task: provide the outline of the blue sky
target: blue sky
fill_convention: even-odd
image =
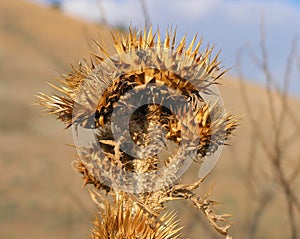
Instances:
[[[299,38],[299,47],[295,52],[295,56],[298,60],[300,66],[300,0],[198,0],[145,0],[146,2],[152,24],[159,27],[163,32],[170,24],[177,26],[179,37],[186,33],[190,40],[196,32],[203,37],[204,42],[209,42],[216,45],[216,49],[222,49],[221,57],[227,67],[233,67],[231,74],[236,74],[237,70],[237,56],[238,52],[242,52],[242,62],[238,63],[243,66],[245,77],[259,83],[263,83],[264,80],[260,70],[256,67],[251,58],[261,58],[261,52],[259,49],[261,16],[264,16],[265,22],[266,42],[271,70],[278,82],[282,81],[284,74],[286,60],[290,51],[292,41],[297,35]],[[145,24],[139,0],[101,0],[109,24],[114,25],[122,25],[127,27],[131,21],[134,26],[141,27]],[[83,18],[89,21],[99,21],[101,18],[99,9],[97,5],[97,0],[62,0],[62,8],[67,14]],[[291,92],[300,96],[300,69],[295,66],[292,69],[291,79],[292,83],[291,88]],[[50,0],[30,0],[33,1],[46,2]]]
[[[286,2],[289,2],[294,5],[299,6],[300,6],[300,1],[298,0],[289,0]]]

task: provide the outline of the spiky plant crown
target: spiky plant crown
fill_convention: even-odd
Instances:
[[[117,194],[114,202],[109,202],[104,196],[96,192],[94,192],[90,195],[99,208],[99,213],[101,216],[101,221],[97,216],[95,220],[95,226],[92,230],[92,239],[105,239],[109,238],[120,239],[129,238],[152,239],[164,239],[171,238],[176,239],[181,237],[179,233],[181,229],[176,220],[173,212],[166,213],[159,217],[159,220],[129,198],[127,194],[123,193]]]
[[[77,146],[79,157],[74,166],[84,177],[84,185],[92,184],[99,190],[103,190],[114,198],[112,202],[96,192],[92,194],[100,209],[100,217],[95,222],[92,239],[109,238],[153,238],[158,239],[179,238],[179,230],[172,214],[162,215],[168,201],[183,199],[191,201],[193,205],[204,213],[214,228],[223,235],[227,235],[229,226],[223,223],[228,215],[216,215],[213,208],[214,202],[205,197],[198,197],[194,192],[203,180],[201,179],[192,184],[180,185],[180,170],[189,158],[201,163],[207,155],[211,155],[225,143],[238,124],[238,120],[230,114],[224,112],[221,104],[208,102],[204,99],[203,94],[214,95],[211,86],[217,84],[225,72],[221,70],[218,54],[212,58],[213,48],[208,47],[200,53],[201,40],[196,44],[196,35],[188,47],[184,36],[177,45],[176,40],[176,31],[168,30],[162,43],[159,31],[153,34],[151,30],[138,33],[130,28],[128,36],[120,36],[116,32],[113,36],[116,55],[110,56],[102,45],[96,42],[100,52],[91,54],[91,63],[83,61],[61,80],[61,85],[57,86],[51,85],[62,94],[47,95],[40,93],[38,103],[48,111],[77,132],[78,128],[92,130],[96,140],[87,146]],[[96,195],[100,196],[100,201],[95,199]]]

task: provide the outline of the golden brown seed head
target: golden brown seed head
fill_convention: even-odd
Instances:
[[[77,147],[80,155],[75,167],[84,177],[84,184],[92,184],[98,189],[103,189],[114,197],[113,205],[102,199],[101,207],[105,209],[102,213],[101,219],[96,220],[92,238],[136,238],[140,235],[145,235],[138,238],[178,238],[173,216],[160,216],[161,210],[165,208],[165,202],[179,198],[191,200],[196,207],[204,212],[213,226],[223,234],[227,234],[228,226],[218,226],[211,210],[207,211],[213,205],[211,201],[202,201],[191,193],[201,184],[180,185],[179,181],[181,174],[177,174],[189,158],[200,163],[208,155],[212,154],[225,143],[238,124],[238,120],[224,111],[220,102],[208,102],[205,97],[216,94],[213,87],[221,78],[226,71],[221,71],[218,55],[212,57],[212,48],[208,47],[200,53],[201,39],[197,44],[195,36],[190,45],[186,45],[185,36],[176,44],[176,31],[167,31],[165,39],[162,43],[159,31],[153,34],[151,30],[138,33],[131,28],[127,36],[113,35],[115,49],[117,54],[111,57],[98,42],[99,53],[92,54],[90,63],[83,61],[64,77],[59,86],[52,86],[62,94],[45,95],[38,94],[39,104],[68,126],[73,126],[76,132],[82,129],[92,130],[96,139],[89,146]]]
[[[178,227],[178,223],[176,220],[176,215],[173,213],[168,213],[158,217],[155,217],[143,209],[137,204],[132,201],[127,195],[121,194],[114,198],[114,202],[110,202],[99,193],[93,191],[91,194],[94,201],[98,206],[99,210],[99,215],[95,218],[91,239],[108,239],[106,238],[115,239],[134,239],[138,238],[143,239],[169,239],[167,238],[177,239],[181,238],[180,233],[181,228]]]

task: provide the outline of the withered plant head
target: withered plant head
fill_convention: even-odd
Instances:
[[[116,55],[110,56],[101,44],[95,41],[100,52],[91,54],[91,62],[83,61],[62,79],[59,86],[53,86],[59,94],[47,95],[40,93],[38,103],[69,127],[73,126],[75,138],[81,138],[83,132],[92,132],[94,139],[88,144],[76,144],[80,156],[74,165],[76,169],[84,175],[84,184],[92,184],[99,190],[103,190],[114,198],[111,202],[99,194],[101,199],[98,204],[101,209],[100,217],[95,221],[92,238],[179,238],[179,230],[172,214],[161,214],[168,201],[183,199],[191,201],[193,205],[204,213],[214,228],[222,234],[227,235],[229,225],[223,223],[228,215],[214,215],[213,202],[204,197],[200,198],[192,192],[198,188],[203,179],[188,185],[179,184],[183,169],[191,161],[202,163],[224,145],[238,124],[238,120],[230,114],[225,112],[220,102],[210,102],[209,98],[218,94],[213,90],[214,85],[219,84],[222,76],[226,73],[220,65],[218,54],[213,57],[213,48],[208,47],[200,52],[201,42],[195,36],[188,46],[184,37],[177,43],[176,38],[176,31],[167,31],[163,41],[159,31],[153,33],[151,27],[149,31],[137,32],[131,29],[125,37],[114,32],[113,36]]]
[[[178,222],[173,212],[166,213],[158,218],[153,215],[142,208],[136,203],[130,200],[126,194],[122,193],[115,197],[113,203],[99,193],[95,192],[91,192],[92,200],[98,205],[100,218],[96,217],[92,231],[91,239],[105,239],[109,238],[120,239],[134,239],[138,238],[143,239],[166,239],[171,238],[175,239],[180,238],[180,232],[181,228],[178,226]]]

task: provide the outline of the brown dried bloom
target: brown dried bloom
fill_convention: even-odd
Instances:
[[[179,233],[181,229],[178,225],[178,223],[175,219],[174,213],[170,212],[159,217],[159,220],[154,216],[132,201],[126,193],[119,193],[114,202],[109,202],[104,196],[96,192],[94,192],[90,195],[99,208],[99,213],[101,217],[101,221],[98,217],[96,217],[92,231],[92,239],[103,239],[112,238],[117,239],[130,238],[128,239],[134,238],[148,239],[150,238],[161,239],[174,238],[172,239],[181,238]]]
[[[101,212],[94,224],[92,239],[107,238],[180,238],[174,214],[161,214],[168,201],[183,199],[191,201],[195,207],[201,210],[215,229],[222,234],[227,235],[229,225],[223,223],[228,215],[216,215],[213,208],[214,202],[209,200],[207,195],[201,198],[192,192],[202,183],[203,178],[192,184],[186,185],[180,184],[180,178],[192,161],[205,164],[210,158],[227,140],[238,124],[238,120],[224,111],[220,101],[211,102],[218,96],[214,87],[226,71],[221,71],[218,56],[212,57],[212,48],[208,47],[200,53],[201,40],[196,44],[196,36],[187,47],[185,37],[177,44],[176,39],[176,31],[168,31],[162,43],[159,31],[153,34],[151,30],[138,33],[130,28],[128,36],[113,35],[116,55],[110,56],[98,42],[99,53],[92,54],[90,63],[83,61],[64,78],[59,86],[52,86],[62,94],[47,95],[39,93],[39,104],[62,121],[73,128],[75,143],[80,156],[73,166],[84,176],[84,185],[93,184],[97,189],[106,191],[113,198],[112,202],[97,192],[92,194]],[[101,199],[96,201],[96,195]]]

